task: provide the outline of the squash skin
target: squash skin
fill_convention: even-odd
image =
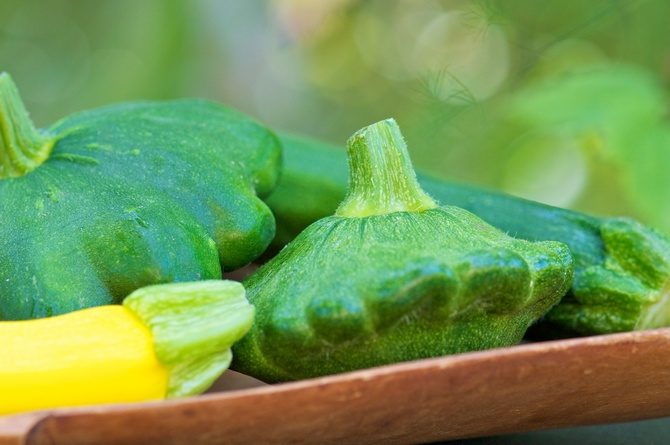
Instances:
[[[561,242],[570,248],[574,261],[574,280],[571,288],[561,301],[538,323],[531,328],[529,337],[541,339],[622,332],[670,325],[670,310],[663,310],[670,296],[670,241],[660,233],[631,219],[599,217],[547,205],[498,192],[436,178],[417,172],[419,182],[426,192],[440,203],[461,207],[475,214],[488,223],[512,236],[530,241],[553,240]],[[266,201],[273,211],[277,221],[277,235],[270,250],[275,253],[313,222],[331,214],[345,195],[348,173],[345,151],[337,146],[297,135],[281,135],[285,161],[281,182]]]
[[[131,291],[150,284],[220,278],[223,270],[231,270],[249,263],[264,251],[274,235],[275,225],[272,213],[259,197],[268,194],[276,183],[281,166],[281,149],[274,134],[248,117],[221,105],[202,100],[126,103],[78,113],[60,121],[44,131],[56,138],[51,154],[40,166],[25,175],[0,181],[0,198],[4,217],[0,219],[0,319],[16,320],[51,316],[89,307],[120,302]]]

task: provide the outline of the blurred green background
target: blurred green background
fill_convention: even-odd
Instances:
[[[301,133],[325,139],[341,146],[354,131],[378,120],[394,116],[403,130],[416,167],[438,175],[493,188],[548,203],[604,215],[630,215],[670,235],[670,186],[665,166],[670,164],[670,125],[668,121],[668,87],[670,83],[670,2],[662,0],[552,0],[459,1],[455,0],[190,0],[102,0],[90,2],[66,0],[0,0],[0,69],[12,74],[37,125],[43,127],[72,112],[125,100],[164,99],[196,96],[224,102],[251,115],[276,130]]]

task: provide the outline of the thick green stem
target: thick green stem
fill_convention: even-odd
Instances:
[[[54,137],[42,133],[37,130],[31,121],[14,83],[8,73],[2,72],[0,76],[0,180],[8,178],[22,176],[36,168],[47,159],[55,141]]]
[[[361,129],[350,138],[347,144],[350,175],[347,195],[336,211],[336,216],[347,217],[363,217],[386,214],[394,212],[420,212],[437,207],[436,203],[423,191],[416,178],[403,137],[395,120],[388,119]]]
[[[162,284],[143,287],[133,292],[123,301],[123,305],[139,318],[152,332],[156,357],[170,370],[167,397],[172,398],[198,394],[207,389],[228,367],[232,359],[231,346],[247,333],[253,323],[255,308],[246,300],[244,287],[240,283],[226,280],[205,280],[193,282]]]

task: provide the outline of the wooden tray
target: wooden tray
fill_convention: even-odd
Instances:
[[[307,443],[408,444],[564,427],[639,420],[670,416],[670,328],[655,330],[531,344],[399,364],[304,381],[211,393],[182,400],[43,411],[0,418],[0,444],[99,444],[236,444],[264,443],[268,444]]]

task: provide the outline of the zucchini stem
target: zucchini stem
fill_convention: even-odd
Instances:
[[[336,211],[335,216],[355,218],[386,214],[394,212],[421,212],[438,207],[435,201],[426,194],[419,184],[408,154],[406,144],[398,126],[394,119],[387,119],[364,128],[353,135],[347,143],[350,176],[347,195]]]
[[[33,170],[47,159],[55,142],[55,137],[39,132],[31,121],[14,83],[8,73],[2,72],[0,76],[0,180],[15,177],[20,177]]]

